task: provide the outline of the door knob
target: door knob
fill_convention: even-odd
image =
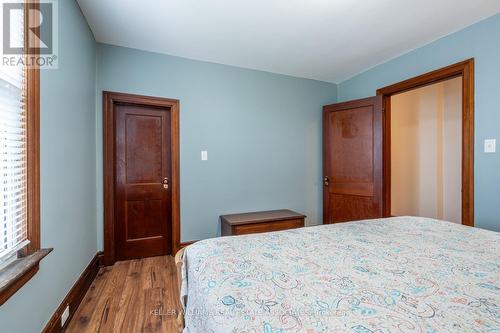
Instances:
[[[323,182],[324,186],[328,187],[329,185],[329,177],[327,176],[325,176],[323,180]]]
[[[164,189],[168,189],[169,186],[168,181],[168,177],[164,177],[163,180],[163,187]]]

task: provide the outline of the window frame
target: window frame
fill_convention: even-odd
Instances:
[[[22,249],[18,251],[18,259],[0,270],[0,306],[4,303],[28,281],[35,275],[39,268],[39,262],[53,249],[41,249],[40,246],[40,72],[39,68],[25,68],[25,75],[26,115],[26,137],[27,153],[26,157],[27,165],[27,203],[26,207],[27,211],[27,239],[31,242]],[[24,18],[25,49],[28,49],[28,45],[37,48],[37,40],[28,41],[28,37],[29,7],[37,9],[39,5],[39,0],[25,0]],[[34,24],[38,25],[39,17],[37,16],[30,18]],[[39,54],[31,54],[26,56],[36,56]],[[28,2],[31,6],[27,6]]]
[[[30,242],[24,250],[24,255],[29,255],[34,253],[40,249],[40,72],[39,68],[28,68],[24,70],[26,74],[25,89],[26,93],[27,139],[27,238]],[[28,6],[25,6],[25,23],[24,30],[25,36],[31,36],[27,33],[28,29],[29,13]],[[30,41],[25,37],[25,50],[31,45],[38,48],[38,39]],[[38,10],[39,6],[38,0],[30,1]],[[33,19],[34,23],[38,23],[40,17],[36,16]],[[39,55],[38,52],[35,56]]]

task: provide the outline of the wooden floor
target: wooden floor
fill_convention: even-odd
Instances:
[[[163,256],[136,260],[118,262],[113,266],[102,268],[84,298],[68,326],[66,332],[133,332],[176,332],[175,320],[176,314],[180,306],[177,288],[176,270],[173,256]]]

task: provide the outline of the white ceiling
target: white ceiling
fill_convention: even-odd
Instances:
[[[337,83],[374,66],[500,12],[500,0],[78,0],[98,42],[134,48],[206,61]]]

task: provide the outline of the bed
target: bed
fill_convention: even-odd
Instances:
[[[255,332],[274,333],[297,332],[352,332],[357,333],[408,332],[500,332],[500,233],[425,218],[407,217],[392,218],[326,225],[270,233],[209,239],[198,242],[186,248],[177,255],[184,315],[184,332],[192,333]]]

